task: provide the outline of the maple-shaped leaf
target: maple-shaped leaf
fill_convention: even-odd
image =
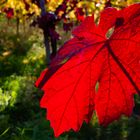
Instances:
[[[74,29],[73,33],[74,37],[63,45],[54,59],[53,59],[49,68],[43,71],[40,77],[36,82],[36,86],[42,89],[45,93],[40,103],[40,106],[47,109],[47,118],[50,122],[54,130],[55,136],[58,136],[65,131],[71,129],[78,131],[84,121],[89,122],[92,116],[94,111],[96,111],[99,123],[105,126],[114,120],[118,119],[122,115],[130,116],[132,112],[134,104],[133,95],[136,93],[140,94],[140,4],[135,4],[118,11],[114,8],[108,8],[101,12],[99,24],[97,26],[94,22],[94,16],[88,17],[81,23],[81,25]],[[99,83],[98,91],[95,88],[97,83]]]

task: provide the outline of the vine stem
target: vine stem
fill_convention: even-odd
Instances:
[[[44,39],[45,48],[46,56],[46,61],[48,67],[50,64],[50,50],[49,37],[48,33],[44,30],[43,29]],[[41,13],[41,17],[45,16],[47,12],[46,13],[45,4],[45,0],[40,0],[39,3],[40,1],[39,5],[40,3]]]

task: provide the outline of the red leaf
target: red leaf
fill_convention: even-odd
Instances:
[[[14,15],[14,9],[10,8],[5,8],[4,11],[5,12],[8,19],[11,19]]]
[[[83,21],[85,17],[85,13],[83,12],[83,8],[76,8],[75,10],[75,14],[78,21]]]
[[[78,131],[84,121],[89,122],[94,111],[96,111],[100,124],[107,125],[111,122],[119,118],[123,114],[127,116],[131,115],[134,104],[133,97],[134,93],[140,94],[140,4],[135,4],[119,11],[113,8],[106,8],[101,14],[99,25],[95,25],[93,16],[85,19],[82,24],[73,31],[74,38],[65,43],[58,52],[57,56],[53,60],[49,69],[44,71],[36,82],[36,86],[42,89],[45,93],[40,103],[42,107],[47,109],[47,119],[49,119],[54,130],[56,136],[58,136],[65,131],[71,129]],[[115,30],[110,37],[106,38],[106,35],[110,28]],[[98,81],[99,83],[98,91],[94,90]]]

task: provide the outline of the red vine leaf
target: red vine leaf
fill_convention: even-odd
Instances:
[[[36,86],[42,89],[45,93],[40,103],[42,107],[47,109],[47,119],[49,119],[54,130],[56,136],[58,136],[65,131],[71,129],[78,131],[81,126],[83,121],[89,122],[94,111],[96,111],[100,124],[107,125],[114,120],[118,119],[123,114],[127,116],[131,115],[134,104],[133,97],[134,93],[140,94],[140,25],[140,4],[135,4],[119,11],[113,8],[106,8],[101,14],[99,25],[95,25],[94,21],[94,17],[87,17],[80,26],[73,31],[74,38],[65,43],[58,52],[57,56],[53,60],[50,66],[50,68],[44,71],[36,82]],[[115,30],[109,38],[105,38],[110,28]],[[99,86],[98,91],[94,90],[97,82],[99,82]]]

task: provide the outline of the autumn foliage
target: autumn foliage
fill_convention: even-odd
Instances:
[[[43,71],[40,77],[36,82],[36,86],[43,90],[45,92],[41,100],[40,105],[47,110],[47,118],[50,122],[54,130],[55,136],[58,136],[62,133],[71,129],[78,131],[85,120],[88,123],[91,119],[92,115],[96,112],[100,124],[105,126],[117,119],[122,115],[131,116],[134,105],[134,101],[133,97],[135,93],[140,94],[140,23],[140,4],[134,4],[121,10],[117,10],[114,8],[107,8],[100,13],[100,19],[97,26],[94,21],[94,16],[89,16],[77,27],[73,31],[73,37],[61,47],[56,56],[52,61],[49,68]],[[98,89],[96,88],[98,82]]]

